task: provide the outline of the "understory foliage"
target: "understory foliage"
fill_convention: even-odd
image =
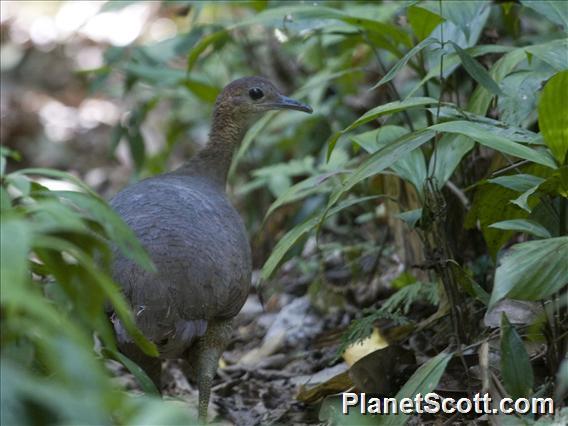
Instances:
[[[285,261],[300,258],[305,241],[331,240],[339,228],[355,235],[357,226],[377,233],[359,241],[339,242],[332,247],[351,259],[384,253],[379,243],[385,214],[402,242],[416,241],[414,253],[402,246],[406,271],[389,283],[394,290],[390,298],[361,312],[344,335],[341,350],[372,333],[378,320],[389,320],[399,331],[391,334],[391,344],[401,344],[418,330],[446,330],[438,354],[422,365],[399,391],[397,398],[433,391],[453,356],[462,359],[466,351],[476,354],[498,331],[501,362],[496,377],[512,397],[551,396],[559,407],[568,388],[567,333],[568,219],[568,7],[562,1],[523,1],[518,2],[448,1],[290,3],[263,1],[218,5],[201,2],[164,2],[162,8],[185,6],[191,29],[159,43],[108,48],[103,67],[86,72],[95,91],[110,91],[133,99],[136,107],[115,127],[111,153],[122,143],[127,146],[139,179],[168,169],[175,147],[190,139],[199,139],[218,93],[226,82],[244,75],[261,74],[276,80],[286,93],[309,103],[315,111],[311,116],[269,113],[250,129],[233,161],[230,188],[258,247],[269,247],[257,261],[263,282],[270,282]],[[137,332],[125,302],[107,273],[111,244],[150,269],[151,263],[128,229],[99,196],[72,176],[50,169],[24,169],[5,174],[6,160],[16,162],[17,153],[2,151],[2,424],[36,423],[30,412],[60,423],[170,423],[185,420],[183,411],[152,396],[133,397],[115,388],[102,364],[105,357],[119,358],[103,306],[108,299],[129,330],[148,354],[156,349]],[[511,321],[505,308],[498,325],[483,326],[483,318],[508,299],[537,302],[539,314],[520,325]],[[149,152],[142,127],[154,110],[165,102],[171,109],[161,150]],[[73,191],[49,190],[38,182],[38,175],[74,184]],[[438,310],[430,318],[410,318],[415,303],[429,304]],[[530,357],[525,343],[543,343],[545,351]],[[330,290],[320,280],[310,288],[322,296]],[[124,7],[130,2],[109,2],[108,9]],[[372,421],[397,424],[390,415]],[[325,257],[325,246],[321,243],[318,256]],[[285,231],[270,232],[275,223]],[[533,364],[544,366],[538,376]]]

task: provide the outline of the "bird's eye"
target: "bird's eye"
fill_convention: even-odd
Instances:
[[[263,91],[259,88],[255,87],[256,88],[251,88],[249,91],[249,95],[253,100],[257,100],[263,97],[264,95]]]

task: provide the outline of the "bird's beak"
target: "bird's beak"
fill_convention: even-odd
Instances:
[[[268,105],[266,105],[272,109],[287,109],[300,111],[312,114],[313,110],[309,105],[300,102],[291,98],[281,95],[277,98],[277,101]]]

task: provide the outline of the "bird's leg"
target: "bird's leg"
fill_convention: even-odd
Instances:
[[[217,369],[219,360],[232,334],[232,325],[230,320],[224,321],[209,322],[206,333],[201,337],[197,343],[196,352],[196,364],[194,370],[197,374],[197,382],[199,394],[199,405],[198,412],[200,422],[204,424],[207,420],[207,415],[212,383],[214,377]]]

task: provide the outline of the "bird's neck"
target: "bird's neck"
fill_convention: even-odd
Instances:
[[[241,122],[229,114],[217,109],[214,113],[213,120],[208,143],[195,155],[190,160],[180,171],[187,174],[202,176],[208,178],[225,187],[227,177],[231,164],[234,152],[239,145],[249,127],[248,123]]]

